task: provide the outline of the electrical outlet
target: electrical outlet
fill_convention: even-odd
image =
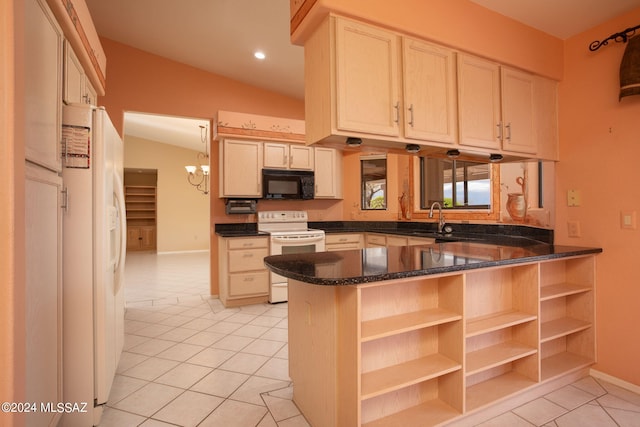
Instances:
[[[580,237],[581,233],[580,222],[576,220],[572,220],[567,222],[568,232],[568,237]]]

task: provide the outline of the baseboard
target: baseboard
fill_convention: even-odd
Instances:
[[[590,369],[590,375],[594,377],[602,380],[637,394],[640,394],[640,386],[623,380],[619,378],[615,377],[594,369]]]
[[[202,250],[197,250],[177,251],[169,251],[157,252],[158,255],[179,254],[200,253],[206,252],[210,252],[210,250],[209,249],[206,249]]]

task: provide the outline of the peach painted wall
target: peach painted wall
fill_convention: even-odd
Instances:
[[[208,250],[210,237],[209,228],[209,197],[196,190],[186,181],[184,165],[193,164],[197,156],[197,151],[128,135],[124,139],[125,148],[124,155],[124,168],[157,169],[157,253]]]
[[[102,43],[108,60],[106,96],[98,98],[98,104],[105,106],[116,128],[122,135],[124,112],[129,111],[209,119],[213,120],[219,110],[298,119],[304,119],[304,106],[303,101],[268,91],[154,55],[102,37]],[[218,198],[218,168],[219,156],[218,143],[214,141],[211,147],[212,174],[211,178],[210,219],[211,231],[216,223],[241,222],[256,222],[255,215],[226,215],[223,200]],[[259,210],[289,209],[307,209],[311,220],[340,220],[342,213],[341,201],[307,201],[302,208],[299,204],[284,202],[260,202]],[[213,295],[218,295],[217,270],[217,245],[214,240],[211,245],[211,290]]]
[[[560,80],[563,74],[563,44],[561,40],[482,7],[467,0],[404,0],[400,3],[386,0],[318,0],[316,7],[318,11],[331,9],[347,16],[351,16],[422,38],[492,59],[505,64],[516,66],[553,79]]]
[[[640,212],[640,176],[638,164],[640,157],[640,96],[631,96],[618,101],[620,63],[626,44],[612,42],[595,52],[589,52],[588,47],[593,40],[601,40],[616,32],[640,24],[640,7],[630,12],[566,41],[565,54],[565,78],[560,85],[560,161],[557,165],[556,198],[557,221],[556,240],[559,244],[602,247],[604,251],[597,259],[597,295],[596,302],[598,363],[593,368],[640,386],[640,342],[636,328],[640,323],[640,295],[638,259],[640,252],[640,230],[620,229],[620,212]],[[581,195],[581,207],[567,207],[566,198],[568,189],[578,190]],[[581,238],[569,238],[567,234],[567,221],[579,221],[582,234]]]

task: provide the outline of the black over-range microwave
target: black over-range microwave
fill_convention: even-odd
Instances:
[[[262,169],[263,197],[266,199],[278,199],[282,200],[291,199],[299,199],[306,200],[314,198],[314,188],[315,184],[313,171],[280,170],[274,169]]]

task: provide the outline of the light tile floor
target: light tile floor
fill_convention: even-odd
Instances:
[[[226,310],[218,299],[209,296],[209,253],[163,255],[131,253],[127,255],[125,274],[125,292],[127,304],[125,319],[125,346],[111,393],[100,427],[145,426],[287,427],[310,426],[292,401],[292,384],[288,376],[287,327],[287,304],[261,304]],[[548,427],[640,427],[640,395],[591,377],[587,377],[479,425],[485,427],[543,426]]]

